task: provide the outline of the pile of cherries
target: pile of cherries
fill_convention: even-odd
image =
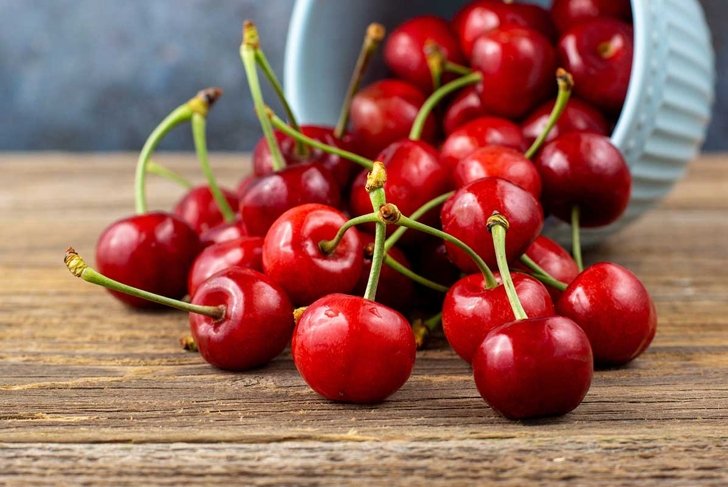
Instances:
[[[647,349],[656,331],[656,308],[641,281],[625,267],[605,262],[583,268],[579,228],[608,225],[622,216],[630,197],[631,177],[624,159],[607,136],[626,96],[632,59],[631,15],[628,0],[555,0],[550,12],[537,6],[494,0],[477,0],[465,6],[451,22],[431,16],[414,17],[397,27],[386,40],[380,24],[369,25],[336,127],[299,125],[263,52],[254,24],[245,22],[240,53],[264,136],[253,151],[253,174],[243,179],[236,191],[220,188],[208,164],[205,121],[221,90],[208,88],[170,113],[152,133],[141,152],[136,171],[136,214],[111,224],[98,239],[95,271],[71,248],[64,262],[77,277],[109,288],[114,296],[134,309],[163,305],[188,311],[192,338],[186,341],[216,368],[241,371],[265,365],[290,345],[295,366],[312,389],[329,400],[362,403],[383,401],[409,380],[418,348],[440,325],[452,349],[471,365],[479,392],[493,409],[512,419],[565,414],[579,405],[590,387],[594,367],[625,365]],[[189,122],[206,184],[195,188],[172,170],[150,162],[154,151],[172,127]],[[146,175],[151,172],[172,178],[190,188],[172,212],[148,211],[145,190]],[[542,234],[545,214],[572,224],[572,254]],[[398,78],[380,80],[360,90],[361,78],[381,41],[386,64]],[[279,96],[286,120],[278,117],[263,101],[258,73],[262,71]]]

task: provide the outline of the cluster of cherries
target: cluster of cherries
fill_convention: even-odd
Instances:
[[[96,249],[97,272],[70,248],[64,262],[77,277],[109,288],[114,296],[131,307],[169,306],[190,312],[191,342],[215,368],[245,370],[264,365],[280,354],[289,343],[297,370],[313,390],[331,400],[368,404],[384,400],[409,380],[418,347],[440,324],[452,349],[472,366],[478,390],[491,407],[511,419],[565,414],[579,405],[590,387],[593,367],[625,365],[647,349],[656,331],[656,308],[642,283],[629,270],[610,262],[583,268],[578,229],[606,225],[619,218],[628,204],[631,182],[628,166],[606,135],[625,98],[630,72],[632,41],[628,0],[555,0],[551,13],[537,6],[493,0],[477,0],[464,7],[451,22],[428,16],[414,18],[397,27],[384,43],[384,60],[398,79],[380,80],[359,91],[361,77],[384,36],[384,27],[374,23],[368,28],[337,127],[299,126],[263,53],[254,24],[244,23],[241,57],[264,136],[253,151],[253,173],[234,191],[219,188],[208,162],[205,125],[208,111],[222,92],[207,88],[175,110],[154,130],[141,152],[136,173],[136,215],[115,222],[102,233]],[[190,184],[174,172],[151,162],[151,154],[173,126],[190,121],[196,150],[208,184],[191,188],[171,212],[148,212],[145,191],[146,174],[153,172]],[[545,212],[572,225],[572,254],[541,234]],[[264,104],[257,71],[262,71],[280,98],[286,122]]]

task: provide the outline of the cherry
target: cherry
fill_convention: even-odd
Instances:
[[[237,195],[239,200],[243,198],[248,189],[253,183],[257,178],[253,173],[243,178],[239,183],[236,189]]]
[[[578,24],[565,33],[558,43],[559,62],[573,75],[575,93],[588,102],[608,112],[618,113],[624,103],[630,80],[633,55],[632,26],[618,20],[607,18],[600,18]]]
[[[462,50],[466,57],[470,58],[473,52],[476,39],[483,34],[504,26],[515,26],[526,27],[536,30],[549,39],[553,38],[555,34],[554,29],[547,12],[542,8],[534,5],[516,4],[490,0],[471,1],[458,12],[453,20],[453,28],[457,34]]]
[[[604,226],[614,221],[625,211],[629,200],[631,187],[631,178],[629,170],[619,150],[613,146],[608,138],[600,135],[585,133],[568,133],[559,137],[545,146],[534,162],[541,176],[543,188],[542,200],[547,210],[559,219],[566,221],[573,221],[574,213],[573,208],[578,207],[580,225],[588,227]]]
[[[485,114],[479,95],[475,87],[467,87],[460,92],[448,106],[443,117],[443,128],[445,135],[449,136],[457,129],[468,122],[477,118],[484,116]]]
[[[227,223],[222,223],[200,234],[200,243],[204,248],[213,244],[234,240],[247,235],[244,224],[238,216],[233,222]]]
[[[199,286],[213,275],[230,267],[242,267],[262,271],[262,249],[263,239],[259,237],[249,237],[245,236],[237,239],[214,244],[204,249],[195,259],[190,269],[187,280],[189,294],[193,296]]]
[[[351,106],[351,131],[355,146],[361,153],[369,157],[373,157],[392,143],[406,137],[417,114],[419,109],[425,101],[425,95],[413,85],[396,79],[382,79],[360,90],[353,98]],[[430,116],[425,125],[423,135],[424,140],[433,140],[436,129],[434,117]]]
[[[381,402],[399,389],[409,378],[415,361],[416,345],[410,324],[401,314],[381,304],[358,297],[339,294],[333,294],[322,297],[306,308],[298,321],[294,331],[291,347],[294,362],[301,376],[314,391],[329,400],[356,403],[372,403]]]
[[[335,206],[339,205],[339,189],[334,178],[328,170],[318,163],[302,163],[289,166],[275,173],[259,177],[251,183],[240,201],[240,211],[247,233],[254,236],[264,236],[275,220],[287,210],[303,204],[312,203],[319,203],[324,205]]]
[[[426,42],[434,42],[439,48],[447,60],[461,65],[465,60],[447,21],[436,16],[426,15],[414,17],[400,24],[387,38],[384,48],[384,60],[391,71],[398,77],[413,84],[425,93],[433,91],[433,78],[426,58],[425,47]]]
[[[634,359],[647,349],[655,335],[657,323],[657,316],[654,304],[646,288],[634,274],[624,267],[611,263],[598,263],[586,269],[571,282],[557,303],[558,312],[579,324],[589,338],[596,362],[601,365],[622,365]]]
[[[576,24],[593,19],[601,17],[607,17],[619,19],[625,21],[629,21],[631,14],[630,0],[554,0],[551,7],[551,12],[554,23],[560,32],[565,32]]]
[[[498,146],[486,146],[475,151],[458,162],[452,174],[456,187],[460,188],[474,181],[487,177],[497,177],[513,183],[532,194],[535,198],[539,198],[541,191],[541,182],[538,172],[532,163],[520,152],[510,148]]]
[[[548,39],[535,30],[519,27],[502,27],[481,35],[474,43],[471,64],[473,68],[483,74],[483,85],[479,88],[483,108],[489,113],[510,118],[519,118],[527,114],[537,104],[549,96],[553,88],[553,75],[556,69],[556,54]]]
[[[348,292],[352,290],[359,278],[363,264],[361,239],[356,229],[347,231],[340,243],[328,254],[321,250],[319,243],[334,238],[338,230],[347,220],[344,214],[332,207],[320,204],[305,204],[293,208],[285,212],[273,223],[265,237],[263,245],[263,267],[266,273],[286,291],[293,302],[299,305],[308,304],[325,295],[337,292]]]
[[[174,214],[186,222],[199,234],[201,234],[214,227],[224,222],[224,218],[208,186],[197,186],[186,193],[183,197],[174,207]],[[238,199],[235,193],[231,191],[222,189],[223,194],[228,203],[232,207],[238,207]]]
[[[442,324],[445,335],[453,350],[469,364],[475,352],[490,330],[516,319],[509,305],[505,289],[497,275],[499,284],[493,288],[487,288],[484,277],[480,274],[472,274],[461,279],[452,286],[446,295],[442,310]],[[514,273],[512,277],[518,295],[527,314],[534,318],[554,315],[553,303],[546,288],[538,281],[524,274]]]
[[[574,280],[579,273],[578,267],[576,263],[569,253],[560,245],[546,236],[540,235],[526,250],[525,254],[542,269],[546,271],[553,278],[568,285]],[[552,286],[548,286],[548,290],[555,303],[561,295],[562,291]],[[517,266],[520,268],[525,266]]]
[[[161,212],[153,212],[129,217],[114,222],[103,231],[96,246],[96,262],[101,272],[116,280],[132,286],[139,287],[167,297],[178,298],[186,294],[186,278],[191,264],[200,249],[199,237],[189,225],[174,215]],[[127,305],[137,308],[145,308],[156,307],[153,303],[111,290],[112,295]]]
[[[443,231],[460,239],[473,249],[489,265],[496,265],[495,250],[490,240],[484,237],[488,218],[496,211],[503,214],[512,224],[506,251],[509,261],[518,258],[537,237],[543,225],[543,211],[538,201],[530,193],[507,181],[497,178],[483,178],[459,189],[444,205],[441,212],[441,218]],[[464,272],[472,272],[476,270],[472,260],[463,251],[446,242],[448,253],[454,264]]]
[[[458,268],[453,265],[449,259],[444,241],[432,238],[425,238],[412,248],[413,252],[414,267],[417,273],[425,278],[450,288],[460,278],[461,274]],[[418,285],[417,290],[417,307],[441,311],[444,294]]]
[[[578,99],[571,98],[558,120],[547,136],[546,143],[556,139],[559,135],[571,132],[586,132],[609,136],[609,124],[602,114],[597,109]],[[555,99],[540,106],[527,117],[522,124],[523,135],[528,144],[532,144],[542,132],[546,126],[550,115],[555,105]]]

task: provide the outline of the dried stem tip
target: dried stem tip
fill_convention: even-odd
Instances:
[[[383,188],[386,182],[387,178],[386,171],[385,167],[383,163],[379,161],[375,161],[372,170],[368,174],[366,184],[366,191],[370,193],[378,189]]]
[[[71,246],[66,251],[64,259],[65,264],[71,273],[77,277],[81,277],[84,270],[88,268],[88,266],[85,262]]]
[[[254,49],[258,49],[260,44],[259,34],[255,25],[251,20],[245,20],[243,24],[243,45],[250,47]]]
[[[386,34],[386,28],[381,24],[376,22],[372,22],[368,27],[366,33],[367,40],[375,42],[381,42],[384,38]]]
[[[197,93],[196,97],[200,99],[210,107],[220,98],[223,93],[222,89],[218,87],[210,87],[202,90]]]
[[[488,232],[492,232],[492,228],[495,226],[500,226],[507,230],[509,229],[510,224],[506,217],[495,210],[492,215],[488,218],[487,223]]]
[[[300,307],[295,309],[293,312],[294,323],[297,325],[299,321],[306,310],[308,308],[304,306],[305,307]]]
[[[402,216],[400,211],[397,206],[391,203],[388,203],[380,207],[378,215],[383,222],[387,224],[396,224]]]
[[[572,76],[569,72],[562,68],[558,68],[556,72],[556,76],[558,85],[560,89],[570,91],[572,90],[574,85],[574,81]]]
[[[412,322],[413,333],[415,337],[416,348],[419,350],[423,348],[427,339],[429,335],[430,331],[424,323],[422,319],[417,319]]]
[[[197,345],[194,339],[190,334],[186,336],[180,337],[179,342],[182,349],[189,352],[198,352],[199,350]]]

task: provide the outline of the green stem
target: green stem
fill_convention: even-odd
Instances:
[[[320,250],[324,253],[328,255],[334,252],[334,251],[341,241],[348,230],[354,226],[366,223],[375,223],[379,221],[376,213],[365,214],[351,219],[346,222],[338,229],[337,233],[333,239],[329,240],[320,241],[318,245]]]
[[[434,331],[440,324],[442,320],[442,312],[441,312],[437,314],[424,321],[423,324],[427,327],[430,332]]]
[[[202,171],[206,178],[209,188],[218,208],[223,216],[225,221],[229,223],[235,220],[235,214],[221,190],[219,186],[209,163],[206,139],[206,118],[200,114],[195,113],[192,117],[191,122],[193,138],[196,151],[201,167]]]
[[[296,131],[289,126],[269,109],[265,112],[275,128],[286,135],[301,141],[307,145],[321,150],[327,153],[335,155],[358,164],[364,168],[371,170],[373,167],[373,161],[352,152],[347,151],[321,142]]]
[[[369,300],[374,301],[376,297],[376,293],[383,263],[386,255],[384,246],[386,238],[386,223],[378,219],[375,229],[375,239],[370,272],[364,296],[364,298]],[[381,162],[376,162],[367,177],[366,186],[374,212],[378,213],[381,208],[386,204],[386,197],[384,189],[384,185],[386,181],[386,170],[384,166]]]
[[[580,209],[576,204],[572,209],[571,219],[572,233],[572,253],[575,261],[580,272],[584,270],[580,237]]]
[[[424,204],[410,215],[409,216],[410,219],[417,221],[430,211],[438,206],[442,204],[454,194],[454,190],[450,192],[445,193],[429,201]],[[408,229],[403,226],[398,228],[387,240],[385,244],[385,249],[388,251],[397,243]]]
[[[558,93],[556,101],[548,119],[547,123],[537,138],[526,152],[524,156],[528,159],[532,159],[545,142],[553,128],[560,118],[567,105],[571,95],[573,87],[573,79],[570,74],[561,68],[559,68],[556,73],[558,88]]]
[[[465,66],[446,60],[443,67],[446,72],[457,74],[463,76],[470,74],[474,71],[466,66]]]
[[[448,83],[437,90],[426,100],[420,109],[413,123],[409,136],[410,140],[416,141],[420,139],[424,126],[429,115],[436,105],[444,98],[451,93],[469,85],[477,83],[482,80],[482,74],[479,72],[475,72]]]
[[[384,262],[386,265],[404,276],[421,285],[439,292],[446,293],[449,288],[428,279],[416,273],[400,263],[388,255],[385,255]]]
[[[523,254],[520,259],[522,263],[530,269],[535,277],[542,282],[562,291],[566,289],[567,284],[555,278],[540,266],[527,255]]]
[[[351,104],[353,98],[358,91],[363,77],[374,55],[386,33],[385,27],[378,23],[371,23],[367,29],[357,61],[353,71],[341,109],[339,117],[333,134],[336,139],[341,139],[345,133],[349,120]]]
[[[222,319],[225,315],[225,306],[207,306],[197,305],[178,300],[141,290],[124,284],[107,277],[88,266],[82,258],[76,253],[74,249],[70,248],[66,251],[64,262],[71,273],[87,282],[101,286],[111,290],[119,292],[177,309],[183,311],[200,314],[218,320]]]
[[[147,161],[147,172],[167,179],[178,184],[186,189],[190,189],[194,187],[193,183],[177,172],[158,164],[152,160]]]
[[[524,320],[528,318],[518,296],[510,274],[506,254],[506,234],[509,224],[507,220],[501,215],[497,213],[488,218],[488,228],[492,235],[498,267],[502,283],[504,284],[507,296],[516,320]]]

